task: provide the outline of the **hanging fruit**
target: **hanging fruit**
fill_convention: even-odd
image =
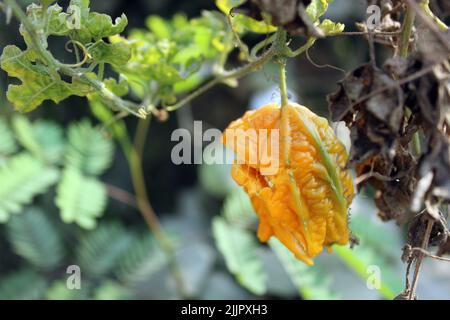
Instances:
[[[309,265],[313,265],[313,258],[321,252],[324,247],[328,248],[334,244],[345,245],[349,241],[348,218],[348,209],[354,196],[354,187],[350,173],[345,169],[348,157],[345,147],[338,140],[326,119],[318,116],[305,107],[289,102],[281,108],[273,103],[254,111],[249,111],[241,118],[231,123],[223,136],[223,143],[235,151],[237,157],[232,170],[232,177],[247,193],[260,220],[257,236],[263,242],[267,242],[271,236],[275,236],[299,259]],[[266,175],[267,164],[260,161],[250,161],[253,155],[260,155],[268,150],[277,155],[278,171]],[[261,145],[262,135],[270,135],[277,132],[276,144]],[[256,134],[249,135],[250,139],[242,139],[242,133],[251,131]],[[255,143],[255,136],[259,143]]]

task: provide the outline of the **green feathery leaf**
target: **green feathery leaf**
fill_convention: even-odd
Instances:
[[[58,231],[41,209],[32,207],[28,209],[24,213],[19,216],[13,216],[7,225],[8,239],[11,243],[13,250],[19,255],[38,268],[45,270],[52,270],[60,265],[64,255],[63,239]]]
[[[23,205],[30,203],[34,196],[41,194],[46,192],[47,188],[54,184],[57,180],[59,176],[59,170],[49,167],[28,153],[22,153],[10,159],[4,166],[0,168],[0,222],[6,222],[12,213],[20,213],[22,209]]]
[[[36,272],[32,270],[27,269],[23,269],[10,274],[9,274],[2,278],[0,285],[0,300],[36,300],[42,298],[44,294],[47,287],[47,283],[45,279]]]
[[[0,119],[0,156],[8,156],[12,154],[17,151],[17,147],[12,130],[10,128],[7,123],[5,119],[1,118]]]
[[[124,252],[120,258],[116,274],[120,280],[128,284],[136,284],[142,281],[148,280],[151,276],[164,267],[167,263],[166,255],[161,250],[152,236],[146,236],[139,239],[135,239],[130,249]]]
[[[72,124],[69,128],[68,133],[68,145],[66,153],[66,160],[69,165],[78,169],[84,174],[89,175],[98,175],[103,173],[111,164],[113,156],[113,150],[114,148],[112,139],[106,137],[106,134],[99,129],[94,127],[86,120],[85,120],[76,124]]]
[[[102,224],[95,230],[87,233],[82,239],[76,251],[76,256],[82,270],[87,274],[93,276],[100,276],[108,274],[117,264],[120,258],[126,252],[131,249],[134,242],[134,236],[128,232],[119,224]]]
[[[86,229],[92,229],[96,227],[96,219],[102,215],[107,203],[107,194],[106,189],[102,183],[96,179],[84,176],[77,168],[67,168],[64,172],[61,180],[58,185],[55,202],[60,211],[62,220],[66,223],[76,223],[80,226]]]

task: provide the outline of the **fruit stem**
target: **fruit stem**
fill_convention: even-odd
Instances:
[[[281,105],[282,107],[287,105],[288,103],[288,97],[286,81],[286,59],[281,57],[280,62],[279,75],[280,85],[279,83],[280,89]]]

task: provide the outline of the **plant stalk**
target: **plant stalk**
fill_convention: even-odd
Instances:
[[[279,70],[280,91],[281,105],[282,107],[287,105],[288,103],[288,96],[286,80],[286,60],[285,58],[281,58]]]
[[[419,252],[417,257],[416,260],[415,267],[411,289],[409,293],[409,300],[411,300],[415,299],[415,294],[422,265],[423,259],[425,255],[423,252]],[[434,222],[430,217],[427,224],[427,226],[426,231],[422,243],[421,247],[423,250],[427,250],[429,240]]]
[[[167,111],[174,111],[182,107],[205,92],[219,84],[231,79],[239,79],[261,68],[273,58],[278,55],[283,55],[285,50],[285,43],[281,44],[282,42],[286,40],[283,36],[284,31],[280,29],[276,35],[275,41],[267,51],[247,64],[239,68],[229,71],[223,71],[217,76],[184,98],[174,105],[165,107]]]
[[[399,53],[400,57],[406,58],[408,56],[410,39],[415,20],[416,14],[415,10],[409,5],[407,5],[407,9],[405,17],[403,23],[401,35],[399,41],[399,47],[398,45]]]
[[[162,227],[149,199],[143,172],[142,161],[142,156],[150,123],[150,119],[139,120],[133,146],[128,137],[121,139],[120,143],[129,163],[129,167],[133,185],[135,191],[138,208],[149,228],[165,254],[168,260],[169,266],[179,294],[183,298],[190,298],[185,288],[183,278],[175,256],[175,249],[171,241],[167,236]]]

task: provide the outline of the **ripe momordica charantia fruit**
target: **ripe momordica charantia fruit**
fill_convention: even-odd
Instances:
[[[233,164],[232,178],[245,189],[260,220],[257,234],[260,241],[267,242],[271,236],[275,236],[299,259],[309,265],[313,265],[313,258],[326,248],[330,248],[333,244],[345,245],[349,241],[348,218],[348,209],[354,196],[354,187],[350,173],[345,169],[348,158],[345,148],[335,135],[327,120],[318,116],[305,107],[291,102],[281,108],[275,104],[270,104],[254,111],[249,111],[241,118],[231,123],[223,137],[223,143],[235,151],[237,161]],[[249,160],[253,154],[260,154],[262,149],[274,149],[278,147],[278,170],[270,174],[264,174],[265,164]],[[236,135],[229,135],[230,130],[241,134],[250,130],[259,134],[263,133],[270,135],[274,129],[277,133],[276,147],[272,144],[261,147],[259,143],[249,143],[256,138],[235,140]]]

